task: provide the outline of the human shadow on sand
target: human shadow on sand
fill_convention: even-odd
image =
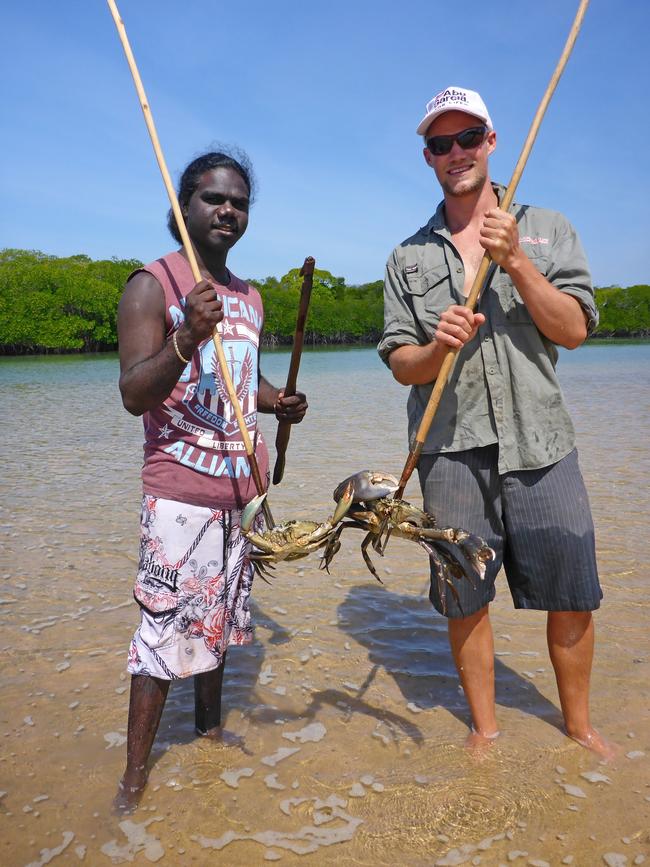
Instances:
[[[278,709],[266,700],[261,700],[257,690],[259,677],[264,665],[266,645],[276,645],[290,642],[291,634],[271,616],[254,603],[250,603],[256,630],[270,631],[263,643],[256,637],[250,646],[229,649],[223,685],[223,716],[225,720],[229,710],[243,709],[259,725],[274,723],[278,716]],[[311,692],[307,705],[294,713],[285,709],[280,714],[286,722],[297,720],[304,722],[318,718],[320,710],[325,707],[336,708],[346,722],[358,713],[371,718],[384,725],[385,736],[395,741],[401,736],[406,736],[416,743],[424,743],[424,737],[419,727],[409,718],[410,714],[402,715],[377,706],[363,697],[374,678],[376,667],[370,666],[360,679],[355,671],[355,679],[361,681],[359,690],[354,694],[348,691],[331,688]],[[189,677],[172,683],[163,713],[150,761],[152,768],[172,744],[187,744],[195,741],[198,737],[194,727],[194,703],[193,678]]]
[[[292,639],[290,633],[270,615],[251,600],[251,615],[256,628],[270,633],[263,643],[256,637],[251,644],[241,648],[230,648],[227,655],[222,694],[222,714],[224,721],[230,709],[248,709],[256,704],[254,694],[265,657],[265,644],[276,645],[287,643]],[[153,767],[171,744],[189,744],[201,736],[196,733],[194,722],[194,677],[187,677],[171,683],[150,760]]]
[[[470,716],[453,661],[448,641],[446,620],[433,609],[426,595],[399,594],[383,586],[365,583],[351,587],[338,609],[340,627],[353,639],[368,650],[369,677],[373,677],[379,669],[384,669],[393,679],[407,704],[411,703],[424,710],[442,706],[466,725],[470,725]],[[496,657],[495,662],[496,704],[536,715],[557,727],[563,726],[560,711],[533,684]]]

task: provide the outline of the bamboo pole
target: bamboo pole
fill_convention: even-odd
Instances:
[[[114,0],[107,0],[132,76],[156,158],[192,272],[195,282],[198,283],[203,279],[197,262],[196,257],[167,167],[157,134],[150,107],[127,35],[124,24]],[[251,472],[258,494],[264,493],[265,488],[262,481],[254,450],[232,380],[223,349],[222,342],[216,326],[212,337],[223,381],[236,416],[237,422],[247,455]],[[273,527],[274,523],[266,497],[263,506],[268,527]]]

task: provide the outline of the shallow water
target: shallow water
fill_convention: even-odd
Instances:
[[[248,754],[194,737],[191,682],[173,684],[154,749],[149,786],[138,811],[127,820],[114,817],[109,808],[124,764],[128,690],[124,655],[138,616],[131,594],[137,555],[142,424],[120,408],[116,356],[0,359],[0,396],[3,407],[0,594],[2,704],[0,714],[0,864],[7,865],[145,863],[246,865],[269,862],[353,865],[634,864],[650,858],[650,593],[647,568],[650,399],[650,345],[594,345],[560,356],[560,377],[577,427],[579,451],[597,525],[599,562],[605,599],[596,617],[597,643],[592,692],[594,724],[622,747],[616,763],[605,767],[562,734],[555,683],[546,651],[543,613],[514,611],[503,579],[492,609],[496,646],[498,716],[503,735],[482,763],[471,759],[462,747],[469,719],[448,650],[445,622],[428,606],[425,553],[415,545],[395,539],[378,565],[383,587],[368,574],[359,552],[360,537],[349,532],[328,576],[319,570],[317,556],[278,570],[272,586],[255,582],[255,644],[230,650],[224,692],[225,725],[245,737]],[[371,349],[306,352],[299,377],[312,405],[306,421],[292,432],[284,482],[270,494],[275,518],[325,518],[332,510],[331,490],[341,478],[367,466],[399,474],[406,456],[405,390],[394,382]],[[268,352],[263,360],[264,373],[279,385],[286,376],[289,354]],[[272,445],[275,426],[265,417],[262,426]],[[421,503],[415,480],[406,498]]]

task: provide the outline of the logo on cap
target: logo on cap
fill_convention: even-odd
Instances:
[[[427,108],[430,109],[437,109],[449,103],[455,103],[467,106],[468,101],[466,92],[449,88],[437,94]]]

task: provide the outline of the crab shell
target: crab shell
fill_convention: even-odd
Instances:
[[[266,494],[255,497],[243,510],[241,523],[242,532],[259,551],[252,553],[251,557],[265,557],[272,560],[298,559],[326,544],[335,527],[346,514],[353,502],[353,486],[349,484],[344,487],[333,515],[327,520],[321,523],[302,520],[292,520],[268,529],[263,533],[252,532],[251,529],[255,516],[261,507]]]
[[[395,476],[377,471],[363,470],[344,479],[336,488],[333,495],[335,501],[339,501],[346,486],[352,483],[353,487],[353,502],[368,501],[384,498],[398,491],[399,483]]]

